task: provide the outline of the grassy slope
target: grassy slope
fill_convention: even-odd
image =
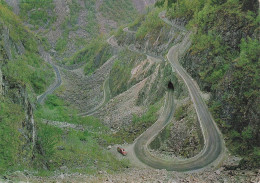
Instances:
[[[41,170],[40,174],[48,173],[48,174],[62,166],[66,166],[71,172],[94,173],[101,170],[104,170],[108,172],[115,172],[129,165],[126,161],[119,161],[112,155],[105,150],[108,145],[113,144],[118,140],[109,133],[109,129],[102,124],[99,120],[92,117],[78,117],[76,110],[74,110],[55,95],[49,96],[44,105],[39,107],[36,112],[36,119],[38,123],[39,147],[38,160],[36,163],[40,162],[44,162],[45,166],[48,167],[48,171]],[[78,131],[71,129],[61,129],[41,123],[41,118],[46,119],[60,121],[65,121],[83,126],[86,129],[82,131]]]
[[[2,66],[3,75],[7,76],[7,78],[18,81],[28,86],[28,88],[32,88],[33,93],[39,94],[46,90],[46,89],[54,79],[54,74],[52,70],[51,66],[44,62],[40,57],[38,52],[37,39],[30,31],[23,26],[21,20],[16,16],[6,7],[0,4],[0,20],[1,24],[0,27],[1,34],[4,34],[4,29],[9,31],[9,39],[8,43],[2,39],[0,43],[1,53],[4,57],[4,62],[1,64]],[[10,44],[11,46],[10,52],[11,50],[12,59],[8,60],[6,52],[4,48],[6,44]],[[19,43],[23,45],[25,51],[24,54],[18,54],[18,50],[16,48]]]
[[[54,15],[54,6],[53,0],[22,0],[20,3],[20,8],[21,10],[20,14],[21,18],[25,19],[29,23],[34,26],[35,29],[38,29],[40,27],[50,28],[48,27],[52,26],[50,25],[56,21],[56,16],[52,16]]]
[[[84,67],[84,71],[86,75],[88,75],[92,73],[98,68],[104,64],[112,55],[112,49],[108,43],[102,37],[98,37],[94,39],[89,43],[82,49],[77,52],[69,58],[66,58],[63,62],[65,63],[63,64],[69,65],[78,64],[83,62],[86,63]]]
[[[23,144],[21,140],[22,136],[20,132],[19,134],[19,129],[22,128],[21,122],[25,117],[24,112],[21,106],[14,104],[10,101],[6,99],[5,99],[0,96],[0,130],[0,139],[1,137],[0,146],[0,174],[2,174],[8,170],[11,171],[16,170],[14,169],[19,168],[21,161],[18,157],[22,155],[22,153],[21,149]]]
[[[118,58],[115,62],[110,73],[109,83],[110,85],[111,93],[113,97],[125,91],[138,82],[135,81],[130,83],[131,71],[137,63],[145,59],[145,56],[141,54],[138,54],[134,52],[127,50],[129,49],[123,49],[119,54]]]

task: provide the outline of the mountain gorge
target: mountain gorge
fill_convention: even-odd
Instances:
[[[157,0],[108,0],[1,0],[0,6],[0,181],[59,182],[191,182],[258,182],[260,175],[259,78],[259,56],[260,51],[259,36],[259,2],[247,0]],[[123,147],[127,153],[126,157],[117,152],[117,147]]]

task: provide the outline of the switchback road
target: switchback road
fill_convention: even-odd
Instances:
[[[167,54],[167,58],[170,63],[172,68],[183,80],[188,88],[190,97],[191,97],[196,110],[197,115],[199,120],[204,139],[204,148],[199,154],[194,157],[187,159],[183,159],[173,158],[172,160],[168,160],[157,157],[153,155],[149,152],[148,146],[166,125],[171,121],[174,111],[174,104],[172,91],[167,93],[166,100],[163,112],[157,121],[141,135],[134,141],[135,142],[126,149],[130,151],[133,151],[132,155],[144,164],[150,167],[158,169],[165,169],[169,171],[181,171],[179,172],[193,171],[209,167],[214,167],[218,165],[222,159],[225,151],[225,147],[222,135],[214,121],[210,113],[208,108],[202,98],[200,94],[201,93],[195,82],[193,80],[180,64],[178,60],[179,58],[191,44],[189,40],[190,33],[185,31],[185,35],[182,42],[172,47]],[[174,27],[183,32],[185,29],[178,26]],[[166,23],[171,22],[163,17],[161,17]]]

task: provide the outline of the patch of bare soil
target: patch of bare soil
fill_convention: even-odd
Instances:
[[[111,30],[107,30],[106,26],[107,28],[107,26],[113,28],[113,29],[117,28],[117,22],[113,21],[114,20],[109,20],[102,16],[102,13],[100,12],[100,8],[103,2],[103,0],[97,0],[96,3],[96,15],[99,25],[100,29],[99,29],[101,34],[106,34]]]
[[[116,57],[113,57],[110,59],[97,70],[90,76],[84,77],[72,71],[70,71],[62,70],[62,74],[63,84],[61,89],[57,92],[59,96],[71,104],[78,108],[80,112],[85,112],[90,110],[100,103],[102,101],[103,97],[103,84],[105,80],[108,76],[114,62],[115,58]]]
[[[144,109],[140,106],[136,106],[136,101],[138,97],[139,92],[144,86],[146,82],[147,78],[146,78],[132,87],[126,91],[117,96],[112,99],[103,107],[97,111],[94,115],[95,116],[101,119],[102,123],[103,122],[115,130],[120,128],[122,125],[126,125],[130,123],[132,119],[133,114],[139,115],[143,113]]]
[[[81,8],[78,14],[78,18],[75,27],[77,27],[77,29],[71,30],[69,32],[68,38],[69,40],[67,44],[67,48],[63,54],[61,55],[55,55],[58,59],[62,59],[62,58],[71,56],[71,54],[75,53],[75,52],[83,47],[83,45],[79,46],[80,45],[76,45],[76,39],[82,39],[87,40],[90,38],[88,33],[85,29],[88,22],[87,19],[88,10],[85,8],[85,4],[84,0],[78,0],[77,2],[78,4]],[[54,48],[59,38],[61,38],[64,30],[63,30],[62,26],[65,21],[70,15],[70,7],[69,5],[73,2],[70,0],[54,0],[55,8],[54,12],[56,17],[57,15],[57,19],[55,23],[47,30],[42,28],[35,32],[42,33],[47,37],[49,42],[53,48]]]
[[[63,129],[72,129],[82,131],[86,130],[85,129],[82,125],[74,124],[73,124],[66,122],[55,121],[47,120],[43,119],[42,122],[44,124],[45,124],[57,127]]]
[[[53,28],[48,31],[46,35],[46,36],[48,39],[49,43],[53,46],[54,46],[56,42],[61,36],[63,31],[61,27],[61,26],[64,21],[67,15],[68,16],[70,12],[70,11],[68,3],[71,1],[69,0],[54,0],[55,7],[55,11],[54,11],[57,16],[57,20],[56,21],[52,26]],[[42,29],[41,29],[38,31],[46,31]]]
[[[12,180],[18,180],[26,182],[34,182],[41,183],[58,182],[63,183],[67,182],[82,183],[101,183],[99,182],[108,183],[260,183],[260,170],[228,170],[221,166],[219,169],[212,171],[195,172],[189,173],[169,172],[165,170],[159,170],[147,168],[129,168],[115,174],[109,174],[104,171],[100,171],[94,175],[86,175],[79,173],[58,173],[54,176],[50,177],[36,177],[31,175],[27,173],[20,172],[16,172],[11,176],[7,177]],[[227,163],[232,163],[234,157],[227,159]]]
[[[77,24],[76,23],[77,29],[75,30],[71,30],[69,33],[69,39],[66,52],[63,54],[67,57],[72,56],[70,55],[74,53],[78,50],[84,47],[84,45],[76,45],[76,41],[74,40],[79,39],[90,40],[90,34],[86,31],[86,27],[88,23],[87,17],[88,13],[87,9],[85,8],[85,4],[84,0],[78,0],[78,3],[81,8],[78,15]]]
[[[157,1],[155,0],[132,0],[132,1],[134,5],[138,11],[140,13],[144,13],[146,7],[155,3]]]
[[[146,74],[150,69],[154,63],[154,62],[148,59],[146,59],[141,62],[136,67],[132,69],[131,74],[131,79],[128,81],[131,82],[134,80],[139,81],[139,82],[126,91],[120,94],[112,99],[104,106],[97,111],[94,115],[98,118],[103,122],[115,130],[119,130],[121,126],[129,125],[132,121],[133,114],[140,116],[145,110],[145,106],[138,106],[137,103],[139,93],[145,86],[150,88],[150,83],[153,82],[158,74],[159,66],[158,64],[154,73],[147,77]]]
[[[9,6],[13,8],[13,12],[17,15],[18,15],[20,11],[19,4],[19,0],[6,0],[6,1]]]

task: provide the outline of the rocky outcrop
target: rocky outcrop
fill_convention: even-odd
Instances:
[[[0,97],[3,93],[3,87],[2,89],[3,85],[3,77],[1,69],[1,65],[0,68]]]
[[[21,139],[23,146],[21,150],[21,152],[25,152],[24,154],[26,159],[29,160],[33,158],[36,140],[36,127],[34,119],[33,110],[34,112],[34,105],[30,100],[28,96],[28,94],[26,90],[26,86],[23,85],[15,81],[8,79],[4,76],[3,75],[2,85],[0,81],[0,83],[2,87],[2,92],[4,97],[9,99],[10,100],[14,103],[20,105],[24,110],[25,116],[25,120],[21,121],[22,125],[21,124],[22,128],[18,131],[20,132],[22,137]]]
[[[8,58],[8,59],[12,59],[11,46],[9,33],[9,29],[5,27],[3,27],[2,34],[3,39],[4,43],[3,46],[6,54]]]

